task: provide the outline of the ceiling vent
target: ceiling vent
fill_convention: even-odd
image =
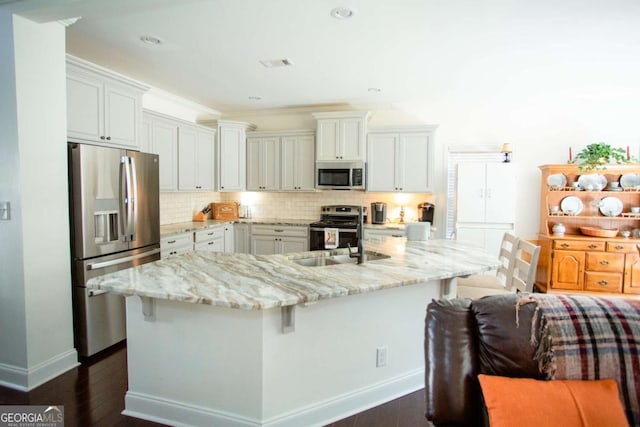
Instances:
[[[293,64],[292,60],[286,59],[277,59],[273,60],[261,60],[259,61],[264,67],[269,68],[279,67],[292,66]]]

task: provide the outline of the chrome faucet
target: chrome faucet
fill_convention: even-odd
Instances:
[[[349,253],[349,257],[353,258],[357,258],[357,264],[361,264],[365,262],[365,252],[363,246],[364,220],[364,207],[359,205],[359,211],[357,233],[356,235],[358,240],[357,245],[357,252],[352,252],[350,244],[347,244]]]

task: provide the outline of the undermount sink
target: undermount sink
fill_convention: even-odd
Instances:
[[[353,258],[346,254],[341,255],[323,256],[315,256],[304,258],[292,259],[293,262],[302,266],[312,267],[336,265],[339,264],[357,264],[357,258]],[[365,262],[369,262],[384,259],[390,258],[390,256],[372,251],[365,251]]]

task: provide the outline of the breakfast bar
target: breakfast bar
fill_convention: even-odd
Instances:
[[[194,252],[91,279],[88,286],[127,296],[127,317],[129,388],[125,400],[125,414],[173,425],[258,426],[308,426],[325,424],[424,387],[423,331],[425,307],[431,299],[455,295],[455,278],[491,270],[498,266],[498,259],[456,241],[442,240],[409,243],[405,239],[390,238],[384,241],[365,243],[368,261],[357,265],[344,249],[258,256],[243,254]]]

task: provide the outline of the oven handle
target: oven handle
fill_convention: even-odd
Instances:
[[[344,229],[338,228],[338,232],[341,233],[357,233],[357,229]],[[324,229],[329,229],[333,227],[329,227],[321,228],[312,227],[311,226],[310,231],[319,231],[323,232],[326,230]]]

